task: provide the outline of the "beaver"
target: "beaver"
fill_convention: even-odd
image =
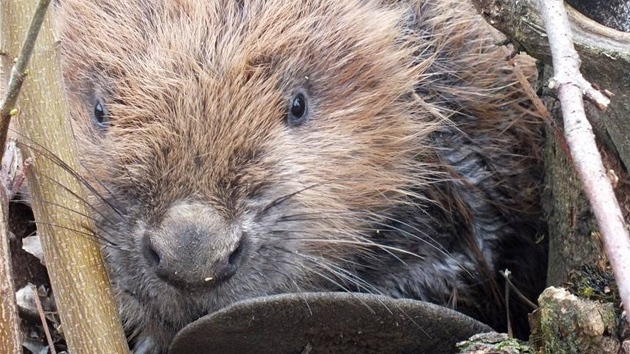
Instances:
[[[132,349],[136,352],[164,352],[175,333],[189,322],[240,300],[273,294],[312,291],[353,291],[417,299],[452,307],[500,328],[505,323],[505,306],[496,281],[498,270],[508,267],[528,295],[533,296],[545,279],[534,238],[544,230],[539,205],[541,166],[536,152],[542,136],[540,123],[504,58],[505,53],[494,45],[494,34],[465,1],[433,0],[315,0],[292,2],[280,0],[211,1],[63,0],[56,5],[55,16],[61,39],[63,73],[85,181],[91,186],[90,203],[112,284]],[[533,74],[531,65],[522,69]]]

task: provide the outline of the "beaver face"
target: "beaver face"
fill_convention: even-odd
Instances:
[[[93,4],[81,1],[62,1],[58,14],[63,41],[64,73],[85,176],[97,192],[92,197],[99,236],[106,240],[104,251],[126,325],[136,336],[168,337],[195,318],[241,299],[274,293],[343,288],[361,281],[350,271],[359,254],[369,256],[382,214],[399,203],[409,203],[408,196],[424,182],[431,169],[421,163],[435,120],[413,92],[425,64],[415,60],[418,44],[405,34],[402,10],[370,2],[322,0],[301,2],[271,1],[137,1],[108,0]]]

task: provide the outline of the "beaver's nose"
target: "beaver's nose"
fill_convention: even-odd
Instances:
[[[247,246],[243,232],[237,226],[231,225],[212,208],[201,204],[180,204],[170,208],[165,217],[157,228],[147,230],[142,241],[142,248],[144,256],[150,267],[159,278],[176,287],[187,288],[209,286],[228,279],[236,273],[241,262],[244,257]]]

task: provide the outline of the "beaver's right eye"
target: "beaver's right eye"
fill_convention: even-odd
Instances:
[[[105,128],[108,126],[109,118],[104,105],[102,101],[98,100],[94,106],[93,119],[98,128]]]

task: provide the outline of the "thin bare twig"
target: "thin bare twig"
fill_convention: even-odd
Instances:
[[[47,341],[49,348],[51,354],[56,354],[56,352],[50,331],[49,329],[47,320],[39,297],[39,293],[37,287],[34,285],[30,285],[31,289],[34,294],[34,298],[36,306],[40,319]]]
[[[28,72],[27,67],[30,60],[37,37],[45,16],[46,12],[51,0],[40,0],[38,4],[29,28],[24,40],[16,62],[11,71],[8,85],[0,103],[0,148],[5,147],[7,138],[9,125],[12,116],[16,114],[16,105],[21,87]]]
[[[519,297],[519,299],[529,306],[532,310],[535,310],[539,308],[538,305],[537,305],[530,300],[511,282],[511,273],[510,271],[506,269],[505,271],[501,271],[499,272],[504,278],[506,282],[506,284],[513,293]]]
[[[506,280],[505,289],[505,294],[504,292],[505,299],[506,317],[507,329],[507,333],[510,338],[513,338],[513,331],[510,317],[511,317],[510,311],[509,296],[509,286],[507,281]],[[507,280],[508,278],[508,274],[509,270],[506,270],[504,274],[504,272],[500,272]]]
[[[0,291],[3,295],[3,299],[0,314],[0,340],[3,350],[10,352],[21,352],[21,341],[18,323],[15,293],[12,282],[12,274],[9,244],[8,219],[9,199],[16,182],[21,185],[21,180],[15,180],[15,175],[8,179],[1,178],[0,204]],[[40,0],[19,54],[17,61],[12,69],[8,85],[0,102],[0,150],[4,156],[9,126],[11,117],[16,114],[15,108],[20,90],[27,72],[27,66],[29,61],[50,0]],[[0,173],[9,177],[13,171],[5,170]],[[23,175],[17,173],[18,178],[23,180]],[[6,167],[14,165],[9,163]],[[0,7],[0,11],[5,9]]]
[[[605,108],[609,101],[607,97],[596,89],[582,77],[580,70],[580,59],[574,47],[568,19],[562,0],[548,0],[540,2],[542,16],[546,26],[553,59],[554,75],[550,88],[556,91],[560,100],[567,141],[576,169],[584,187],[585,192],[598,223],[607,255],[613,269],[625,311],[630,315],[630,238],[627,228],[597,147],[591,125],[587,120],[584,109],[583,95],[595,102],[598,107]]]

